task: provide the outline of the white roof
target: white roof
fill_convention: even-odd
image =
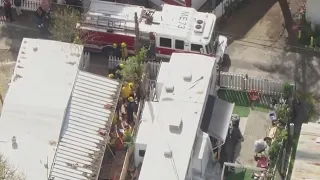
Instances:
[[[205,102],[207,98],[211,75],[212,75],[215,61],[212,57],[209,57],[195,54],[175,53],[171,56],[170,64],[170,68],[165,68],[166,72],[161,69],[159,75],[162,75],[166,77],[158,77],[165,80],[158,106],[157,107],[156,117],[153,128],[152,135],[150,135],[151,140],[147,147],[147,148],[139,178],[141,180],[161,180],[165,179],[170,180],[184,180],[186,176],[195,141],[196,135],[199,129],[200,124]],[[180,120],[182,121],[182,132],[171,132],[168,126],[174,124]],[[167,93],[165,86],[168,85],[174,85],[174,93]],[[164,151],[172,151],[172,158],[168,158],[164,156]],[[183,77],[192,74],[192,81],[185,81]]]
[[[181,40],[187,40],[196,44],[209,43],[215,23],[216,19],[216,15],[209,13],[197,12],[194,8],[184,7],[165,4],[161,12],[162,20],[160,23],[160,27],[157,33],[163,36],[174,37]],[[202,20],[204,24],[204,28],[202,32],[195,32],[195,28],[198,20]]]
[[[296,155],[293,169],[291,179],[294,180],[308,179],[309,180],[316,180],[320,179],[320,143],[320,124],[313,123],[309,123],[307,124],[303,124],[302,126],[298,144],[296,152]]]
[[[23,173],[27,180],[42,180],[47,179],[47,175],[50,170],[65,113],[78,69],[82,56],[83,46],[54,41],[24,38],[22,42],[11,84],[5,99],[0,121],[0,154],[2,154],[17,168],[19,172]],[[17,142],[17,147],[13,148],[12,139],[15,135]]]
[[[114,109],[108,110],[104,107],[107,104],[111,104],[115,107],[119,96],[121,84],[117,81],[113,80],[86,72],[79,71],[65,119],[65,123],[62,130],[61,137],[57,150],[50,177],[55,177],[55,180],[63,179],[64,180],[93,180],[92,178],[98,179],[99,175],[99,172],[104,153],[108,135],[111,127]],[[106,130],[107,136],[104,136],[99,133],[100,130]]]

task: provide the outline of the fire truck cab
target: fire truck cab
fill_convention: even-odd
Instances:
[[[154,53],[156,57],[165,58],[169,58],[173,52],[195,53],[204,54],[210,56],[222,56],[227,43],[227,38],[223,36],[218,36],[215,28],[216,18],[215,14],[198,12],[192,8],[170,5],[167,4],[163,5],[162,11],[157,11],[138,6],[116,3],[92,0],[90,6],[89,10],[84,16],[79,26],[84,35],[85,48],[90,51],[100,51],[108,49],[114,43],[120,44],[125,41],[129,51],[134,52],[136,30],[134,15],[136,12],[138,17],[139,38],[143,45],[147,45],[148,49]]]

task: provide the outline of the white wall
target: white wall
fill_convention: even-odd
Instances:
[[[320,25],[320,10],[319,12],[320,4],[320,0],[307,0],[306,7],[306,17],[307,21],[308,21],[314,24]]]

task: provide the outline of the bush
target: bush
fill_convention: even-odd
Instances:
[[[24,176],[23,175],[18,173],[14,167],[1,155],[0,156],[0,179],[7,180],[25,180]]]

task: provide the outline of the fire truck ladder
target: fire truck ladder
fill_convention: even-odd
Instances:
[[[113,29],[122,30],[126,29],[126,24],[127,16],[123,15],[115,15],[117,16],[110,14],[102,13],[88,12],[84,17],[83,23],[90,25],[94,25],[100,27],[105,27],[108,29]]]

